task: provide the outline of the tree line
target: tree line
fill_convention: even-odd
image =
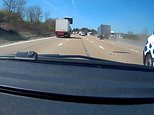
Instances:
[[[55,19],[51,18],[50,17],[50,12],[44,12],[41,8],[40,6],[28,6],[28,0],[2,0],[2,4],[0,8],[0,28],[6,29],[7,30],[11,30],[15,31],[19,33],[24,32],[29,32],[33,34],[42,35],[45,33],[49,33],[54,32],[55,26]],[[4,23],[5,23],[6,28],[2,27],[1,24]]]
[[[41,22],[43,16],[43,12],[41,8],[42,7],[36,6],[34,6],[26,7],[26,5],[28,1],[29,0],[2,0],[2,7],[1,9],[7,13],[7,17],[8,21],[17,21],[13,19],[15,18],[13,17],[18,17],[23,20],[29,21],[31,23],[37,23],[37,24]]]

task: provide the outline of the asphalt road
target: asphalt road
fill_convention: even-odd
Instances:
[[[55,38],[57,37],[44,38],[35,40],[20,42],[15,43],[11,44],[3,45],[0,46],[0,54],[6,54],[15,53],[18,51],[35,51],[39,53],[40,54],[53,54],[72,55],[81,55],[99,58],[102,59],[114,61],[121,62],[125,63],[138,64],[142,65],[143,63],[142,52],[142,48],[132,45],[116,42],[117,41],[100,40],[94,37],[90,37],[86,36],[85,37],[81,36],[74,36],[76,37],[68,38]]]

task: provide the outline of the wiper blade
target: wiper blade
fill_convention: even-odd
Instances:
[[[15,56],[15,59],[19,59],[32,60],[37,60],[38,56],[38,54],[37,53],[33,51],[28,51],[30,52],[17,52]]]
[[[102,59],[95,58],[86,56],[78,55],[66,55],[52,54],[39,54],[38,57],[41,58],[52,58],[50,59],[54,58],[65,59],[74,59],[87,60],[100,61],[102,61]]]
[[[28,51],[30,52],[18,52],[15,54],[4,55],[0,55],[0,59],[5,59],[18,60],[28,60],[32,61],[37,60],[38,54],[37,53],[33,51]]]
[[[15,55],[13,54],[6,54],[8,55],[4,54],[6,55],[0,55],[0,59],[11,59],[15,57]]]
[[[99,61],[103,61],[100,59],[91,57],[79,55],[67,55],[51,54],[39,54],[39,56],[36,52],[32,51],[28,51],[30,52],[18,52],[15,54],[4,55],[0,55],[0,59],[19,59],[23,60],[21,59],[26,60],[40,60],[49,61],[53,59],[69,59],[88,60]]]

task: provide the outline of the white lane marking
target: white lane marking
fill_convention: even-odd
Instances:
[[[104,47],[100,46],[99,47],[99,48],[104,49]]]
[[[131,50],[131,51],[138,52],[139,52],[139,51],[132,49]]]
[[[58,46],[62,46],[63,44],[64,43],[60,43],[59,45],[58,43]]]
[[[111,43],[113,45],[116,43]]]
[[[19,42],[15,43],[13,43],[5,45],[0,46],[0,48],[2,48],[16,45],[27,43],[39,41],[46,40],[53,38],[54,37],[49,37],[51,38],[43,38],[34,40],[24,41]]]

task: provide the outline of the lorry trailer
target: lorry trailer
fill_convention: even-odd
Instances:
[[[111,34],[111,26],[109,25],[103,25],[103,24],[99,26],[97,32],[97,37],[101,39],[109,39]]]
[[[71,28],[70,24],[74,23],[73,22],[72,20],[74,19],[68,18],[64,18],[62,19],[56,19],[56,24],[55,33],[57,37],[65,37],[69,38],[71,34]]]

